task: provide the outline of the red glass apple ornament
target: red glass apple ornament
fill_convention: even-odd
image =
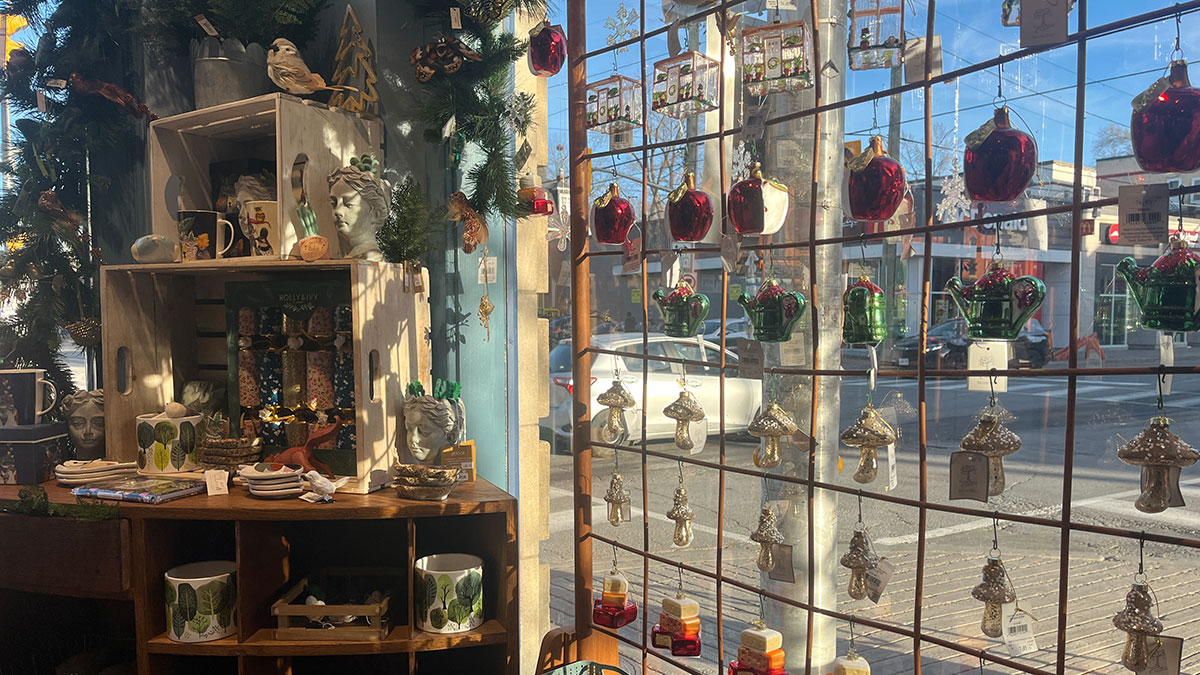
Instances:
[[[594,234],[599,242],[609,244],[621,244],[625,242],[635,220],[632,204],[627,200],[620,197],[617,183],[612,183],[606,192],[593,201],[592,221],[594,228]]]
[[[779,183],[764,178],[759,164],[755,163],[751,177],[740,181],[731,188],[728,194],[729,217],[736,231],[743,236],[763,236],[773,234],[781,229],[788,213],[789,195],[787,187]]]
[[[1131,121],[1131,137],[1134,154],[1140,167],[1147,172],[1166,173],[1189,173],[1200,169],[1200,91],[1190,86],[1186,61],[1178,60],[1171,63],[1169,74],[1133,100],[1133,111]]]
[[[544,77],[549,77],[557,74],[566,60],[567,44],[566,36],[560,25],[553,25],[547,20],[533,28],[530,32],[528,51],[528,65],[530,70],[535,76]]]
[[[995,110],[993,120],[980,127],[967,136],[964,163],[964,180],[967,193],[974,201],[991,202],[1008,202],[1018,197],[1030,183],[1037,166],[1037,143],[1029,134],[1010,126],[1008,107],[1002,106]]]
[[[690,171],[685,174],[682,184],[668,196],[668,222],[672,238],[677,241],[701,241],[709,231],[713,217],[713,208],[710,196],[706,193],[696,189],[695,176]]]
[[[849,161],[848,200],[852,218],[857,221],[879,222],[889,220],[903,201],[908,187],[904,169],[898,161],[887,156],[882,146],[882,137],[877,135],[871,138],[868,150]]]

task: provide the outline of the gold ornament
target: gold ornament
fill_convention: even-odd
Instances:
[[[1002,604],[1016,600],[1015,590],[1009,582],[1004,566],[998,555],[989,555],[983,569],[983,580],[972,589],[972,597],[985,603],[981,626],[982,632],[989,637],[998,638],[1002,636]]]
[[[860,460],[858,468],[853,476],[854,481],[865,484],[874,481],[878,472],[878,448],[888,446],[896,441],[896,435],[893,429],[873,406],[868,404],[861,412],[857,421],[843,431],[840,438],[846,446],[860,448]]]
[[[848,595],[853,599],[858,600],[867,597],[867,586],[866,571],[877,568],[878,558],[871,549],[865,527],[856,527],[852,534],[848,552],[841,557],[840,565],[851,570],[848,586]]]
[[[1022,443],[1020,437],[1005,426],[996,412],[987,411],[982,413],[975,427],[962,438],[960,444],[961,450],[982,454],[988,457],[988,496],[996,496],[1002,494],[1006,486],[1002,458],[1020,450]]]
[[[750,535],[750,539],[760,545],[760,551],[756,560],[757,567],[762,571],[768,572],[775,568],[774,546],[784,543],[785,539],[778,529],[776,516],[769,506],[764,506],[760,514],[757,529]]]
[[[485,328],[486,332],[486,340],[490,341],[490,317],[495,307],[486,292],[481,298],[478,311],[478,314],[481,326]]]
[[[608,505],[607,519],[614,527],[619,526],[623,519],[623,511],[630,502],[630,492],[623,487],[623,477],[615,467],[611,474],[609,487],[604,499]]]
[[[635,406],[636,402],[619,378],[615,378],[608,390],[600,394],[597,398],[598,404],[608,408],[607,420],[600,431],[600,438],[607,443],[615,443],[629,434],[624,411]]]
[[[760,412],[748,426],[747,431],[753,436],[764,439],[763,447],[756,450],[753,456],[754,465],[763,469],[770,469],[779,465],[782,460],[780,449],[780,437],[794,433],[799,429],[788,413],[773,401],[767,409]]]
[[[1166,509],[1170,500],[1170,468],[1190,466],[1200,459],[1200,454],[1178,436],[1170,431],[1170,419],[1163,416],[1156,416],[1150,419],[1148,427],[1118,449],[1117,457],[1129,465],[1144,467],[1145,479],[1141,494],[1135,502],[1136,509],[1146,513],[1159,513]]]
[[[667,512],[667,517],[675,522],[673,542],[676,547],[687,547],[693,540],[694,536],[692,528],[693,512],[689,506],[685,488],[681,483],[675,490],[672,508]]]
[[[674,436],[675,445],[682,450],[692,450],[695,446],[690,434],[690,423],[705,420],[705,414],[699,402],[691,392],[686,389],[682,389],[678,398],[664,409],[663,413],[666,417],[676,420],[676,428]]]
[[[1146,636],[1157,635],[1164,629],[1162,623],[1152,612],[1152,598],[1149,585],[1145,581],[1135,580],[1127,594],[1125,608],[1114,616],[1112,622],[1115,627],[1127,633],[1127,637],[1122,656],[1122,663],[1129,671],[1138,672],[1147,668],[1149,653]]]

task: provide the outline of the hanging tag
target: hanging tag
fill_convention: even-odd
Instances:
[[[721,247],[722,266],[729,275],[735,273],[740,252],[740,240],[736,235],[729,233],[722,234]]]
[[[523,168],[527,162],[532,152],[532,147],[526,138],[522,143],[520,147],[516,152],[513,160],[515,169],[519,170]]]
[[[497,281],[497,257],[491,256],[481,257],[478,266],[478,283],[482,285],[496,283]]]
[[[983,454],[971,452],[959,451],[951,454],[950,463],[950,489],[949,500],[970,499],[986,503],[988,499],[988,458]]]
[[[795,572],[793,560],[793,546],[786,544],[777,544],[774,548],[775,567],[767,573],[769,579],[786,583],[795,583]]]
[[[44,113],[48,112],[48,100],[43,90],[39,89],[36,90],[37,106],[38,111]]]
[[[1121,185],[1118,192],[1119,234],[1118,242],[1122,245],[1153,245],[1166,243],[1168,236],[1170,196],[1167,183],[1154,183],[1156,184]]]
[[[442,127],[442,140],[447,142],[456,131],[456,118],[453,114]]]
[[[667,32],[668,46],[668,50],[671,57],[677,56],[682,50],[678,32],[680,29],[681,20],[675,19],[670,25]]]
[[[910,39],[905,42],[903,53],[905,84],[912,84],[922,82],[925,78],[925,53],[926,45],[924,36]],[[930,79],[942,75],[942,53],[941,36],[936,34],[932,37],[932,54]]]
[[[1160,365],[1170,367],[1175,365],[1174,334],[1160,332],[1158,336],[1158,341],[1160,356]],[[1161,387],[1161,393],[1165,396],[1170,395],[1173,379],[1173,375],[1169,373],[1164,373],[1160,382],[1156,384]],[[1161,377],[1156,374],[1156,378]]]
[[[406,290],[411,290],[412,293],[423,293],[425,290],[423,282],[422,268],[420,262],[413,261],[409,261],[404,264],[406,276],[405,280]]]
[[[1011,656],[1020,656],[1038,651],[1033,628],[1033,617],[1025,611],[1016,608],[1016,602],[1002,604],[1002,637]]]
[[[883,593],[895,570],[895,566],[886,558],[879,558],[876,568],[866,570],[867,594],[872,603],[878,604]]]
[[[610,142],[610,149],[614,151],[623,151],[633,147],[633,132],[631,129],[612,134]]]
[[[1180,675],[1184,638],[1165,636],[1148,636],[1147,640],[1149,648],[1147,667],[1136,672],[1136,675]]]
[[[1020,47],[1025,48],[1059,44],[1065,42],[1068,36],[1068,13],[1069,3],[1065,0],[1022,0],[1019,7],[1020,23]]]
[[[769,110],[769,101],[765,100],[759,103],[743,102],[743,119],[741,129],[737,136],[735,141],[760,140],[765,134],[765,123]],[[742,177],[733,177],[737,180]]]
[[[620,512],[621,522],[631,522],[631,506],[629,502],[625,502],[621,504]]]
[[[641,250],[641,237],[623,242],[622,273],[627,274],[631,274],[638,271],[641,265],[641,260],[640,256]]]
[[[972,341],[968,346],[968,360],[967,369],[974,370],[1007,369],[1008,363],[1009,343],[1001,341],[991,340],[987,341]],[[994,392],[999,393],[1007,392],[1007,376],[995,376],[993,385],[993,378],[987,375],[968,377],[967,382],[968,391]]]
[[[213,469],[204,471],[204,478],[206,483],[207,493],[210,496],[225,495],[229,494],[228,485],[229,472],[226,470],[221,470]]]
[[[661,270],[662,286],[669,289],[674,287],[679,279],[680,267],[677,263],[680,257],[678,253],[675,249],[671,249],[661,255]]]
[[[738,367],[738,378],[762,380],[764,372],[764,355],[762,343],[746,338],[736,338],[736,347],[739,358]]]
[[[887,459],[888,481],[887,491],[895,490],[898,484],[898,470],[895,455],[895,443],[887,445]]]
[[[219,33],[204,14],[196,14],[194,19],[206,34],[212,37],[218,37]]]
[[[766,11],[778,10],[793,11],[797,10],[797,4],[796,0],[766,0]]]
[[[1169,500],[1167,506],[1173,508],[1186,506],[1179,484],[1182,468],[1177,466],[1168,467],[1168,478]],[[1145,491],[1147,483],[1147,469],[1143,467],[1141,473],[1140,482],[1141,490]]]
[[[803,430],[799,429],[792,434],[792,443],[799,451],[812,453],[818,445],[808,433]],[[839,458],[839,468],[840,466],[840,456]]]
[[[449,12],[451,27],[454,30],[462,30],[461,13],[461,7],[451,7]]]
[[[65,89],[68,84],[66,80],[62,79],[54,78],[56,79],[50,79],[46,81],[45,86],[52,89]]]
[[[878,364],[878,359],[876,347],[875,345],[868,345],[869,363],[870,361],[869,374],[869,389],[873,392],[875,391],[877,382]]]

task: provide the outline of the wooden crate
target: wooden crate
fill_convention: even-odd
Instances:
[[[388,636],[391,621],[389,615],[390,591],[400,583],[402,575],[397,570],[382,568],[330,568],[321,572],[317,578],[318,586],[324,585],[330,577],[385,578],[393,577],[397,580],[381,590],[386,594],[378,603],[310,606],[303,604],[294,604],[297,598],[308,585],[308,577],[303,578],[271,605],[271,614],[277,618],[277,627],[273,632],[275,640],[366,641],[382,641]],[[348,616],[365,617],[368,625],[335,625],[331,628],[311,627],[312,622],[319,623],[322,616]]]
[[[160,411],[166,403],[178,398],[186,381],[200,379],[226,382],[228,369],[224,296],[226,281],[263,281],[294,277],[344,279],[351,287],[357,440],[357,471],[342,491],[366,493],[390,483],[390,466],[394,462],[404,384],[412,380],[430,381],[429,307],[427,294],[403,291],[403,266],[357,260],[328,260],[315,263],[254,258],[239,258],[198,262],[102,267],[101,297],[106,393],[106,446],[108,458],[123,461],[136,460],[136,415]]]
[[[328,239],[336,256],[340,242],[333,224],[332,209],[328,198],[327,177],[333,170],[348,165],[350,158],[369,152],[382,156],[382,127],[379,121],[282,93],[275,93],[159,119],[151,123],[149,142],[152,232],[177,237],[176,212],[181,209],[214,209],[210,167],[213,163],[232,160],[255,159],[275,163],[281,250],[286,256],[304,232],[295,209],[303,189],[315,211],[321,234]]]
[[[11,514],[0,514],[0,539],[10,554],[0,556],[0,587],[31,592],[95,598],[125,598],[130,587],[130,526],[127,520],[88,520],[54,517],[34,517]]]

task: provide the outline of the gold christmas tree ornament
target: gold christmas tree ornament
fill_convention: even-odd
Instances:
[[[764,469],[770,469],[779,465],[782,460],[780,449],[780,438],[794,433],[799,429],[789,414],[773,401],[766,409],[761,411],[751,422],[747,429],[751,435],[763,439],[763,446],[755,451],[753,458],[755,466]]]
[[[750,539],[760,545],[760,551],[756,560],[757,567],[762,571],[768,572],[775,568],[774,546],[784,543],[785,539],[778,528],[776,516],[769,506],[764,506],[760,514],[757,529],[750,535]]]
[[[865,527],[856,526],[853,532],[849,546],[849,551],[840,558],[840,565],[850,569],[850,579],[848,585],[848,595],[853,599],[858,600],[867,597],[867,581],[866,574],[868,570],[875,569],[878,565],[878,558],[872,550]]]
[[[614,443],[628,435],[628,428],[625,417],[625,410],[632,408],[636,405],[636,401],[618,377],[614,379],[610,388],[597,397],[598,404],[607,408],[607,418],[600,432],[601,439],[608,443]]]
[[[672,508],[666,513],[667,517],[675,522],[673,537],[673,544],[678,547],[686,547],[693,541],[694,535],[692,527],[693,512],[689,505],[686,490],[682,483],[675,489]]]
[[[972,595],[975,599],[985,603],[983,616],[980,624],[982,632],[989,637],[998,638],[1002,636],[1002,604],[1015,601],[1016,593],[1009,580],[1003,564],[998,554],[988,556],[982,571],[983,575],[982,581],[972,589]]]
[[[1170,499],[1170,468],[1175,467],[1185,467],[1194,464],[1200,457],[1196,450],[1169,429],[1171,420],[1162,415],[1151,418],[1147,427],[1130,441],[1118,449],[1117,457],[1129,465],[1143,467],[1145,478],[1141,494],[1135,502],[1137,510],[1147,513],[1158,513],[1167,509]]]
[[[997,412],[988,410],[980,414],[975,427],[962,438],[960,444],[961,450],[982,454],[988,458],[988,494],[993,497],[1002,494],[1006,486],[1002,458],[1020,450],[1022,443],[1020,437],[1005,426]]]
[[[872,405],[868,404],[861,412],[858,419],[841,433],[840,437],[843,444],[861,449],[859,465],[853,477],[856,482],[866,484],[874,481],[878,473],[878,448],[886,447],[897,441],[895,431]]]
[[[691,392],[685,388],[680,391],[679,397],[662,411],[665,416],[676,421],[676,427],[674,437],[675,445],[682,450],[692,450],[695,445],[690,433],[690,427],[691,423],[705,420],[705,414],[699,402]]]
[[[1149,656],[1147,637],[1157,635],[1163,631],[1163,624],[1154,614],[1150,587],[1145,581],[1136,578],[1126,596],[1126,607],[1113,617],[1113,625],[1120,630],[1127,632],[1127,636],[1122,656],[1122,664],[1130,671],[1139,672],[1147,668]]]
[[[619,525],[623,519],[623,511],[630,504],[630,492],[623,487],[623,477],[615,467],[611,474],[609,487],[604,499],[608,505],[607,512],[607,519],[614,527]]]

